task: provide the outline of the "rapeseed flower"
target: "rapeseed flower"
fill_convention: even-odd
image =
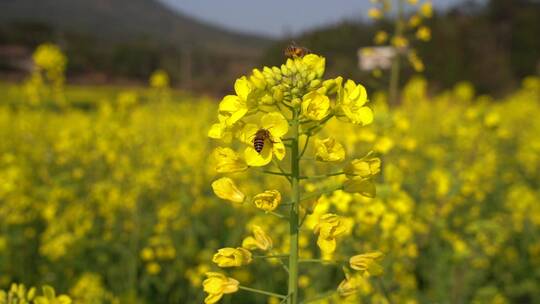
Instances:
[[[212,187],[215,194],[220,198],[236,203],[241,203],[245,201],[245,196],[236,186],[232,179],[225,177],[216,180],[212,183]]]
[[[314,233],[318,236],[317,243],[319,247],[323,252],[327,253],[331,253],[335,251],[336,247],[336,238],[346,233],[347,229],[342,219],[338,215],[329,213],[322,215],[317,224],[314,228]]]
[[[430,28],[426,27],[427,26],[422,26],[417,30],[416,35],[417,39],[421,40],[422,41],[429,41],[431,38],[431,32]]]
[[[330,106],[330,100],[327,96],[316,91],[312,91],[304,96],[301,106],[302,108],[302,115],[311,120],[319,121],[326,117],[328,114]]]
[[[252,255],[250,251],[244,248],[240,247],[236,248],[227,247],[219,249],[217,253],[213,257],[212,261],[218,265],[216,266],[223,267],[237,267],[249,264],[252,262]]]
[[[376,276],[382,274],[383,269],[381,265],[377,263],[384,255],[380,252],[370,252],[351,257],[349,261],[350,267],[355,270],[362,272],[362,274],[367,276],[372,275]]]
[[[315,139],[316,158],[317,160],[327,162],[336,162],[344,160],[345,156],[345,150],[342,145],[333,138],[330,137],[325,139]]]
[[[236,80],[234,87],[235,89],[236,95],[228,95],[223,98],[218,107],[218,118],[221,117],[220,121],[224,122],[226,126],[231,126],[244,117],[248,112],[256,106],[255,101],[251,97],[251,95],[254,90],[253,84],[244,76]]]
[[[245,249],[252,250],[259,249],[265,251],[272,249],[273,245],[272,239],[268,236],[260,226],[254,225],[252,229],[253,236],[249,236],[244,239],[242,243],[242,247],[247,248]]]
[[[347,177],[352,178],[368,178],[374,176],[380,172],[381,160],[368,154],[367,156],[360,159],[355,159],[351,161],[348,165],[344,167],[344,171]]]
[[[224,294],[230,294],[238,291],[239,286],[239,282],[233,278],[227,277],[221,273],[211,272],[206,272],[207,279],[203,280],[203,285],[204,291],[209,295],[204,299],[205,304],[212,304],[217,302],[221,299]]]
[[[242,136],[243,141],[249,145],[244,151],[244,154],[246,162],[249,166],[264,166],[271,162],[274,155],[278,160],[282,160],[285,156],[285,147],[281,139],[288,131],[288,123],[283,116],[283,115],[278,112],[274,112],[263,115],[260,121],[260,125],[248,124],[243,128],[241,138]],[[256,151],[253,145],[253,141],[258,130],[262,129],[267,130],[269,134],[269,138],[264,138],[264,145],[260,153]]]
[[[367,101],[367,93],[365,88],[359,84],[355,84],[353,80],[348,80],[343,87],[339,88],[338,93],[338,100],[336,114],[339,119],[345,120],[356,124],[365,125],[370,124],[373,120],[373,113],[371,109],[365,105]]]
[[[214,151],[213,155],[217,162],[216,167],[216,171],[219,173],[228,173],[239,172],[244,171],[248,169],[248,167],[244,160],[242,160],[238,154],[233,150],[229,148],[225,147],[217,147]]]
[[[256,207],[265,211],[272,211],[276,209],[279,205],[281,202],[281,195],[279,191],[275,190],[267,190],[262,193],[256,195],[253,199],[253,201]]]

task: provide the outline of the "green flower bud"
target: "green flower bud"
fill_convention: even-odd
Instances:
[[[279,88],[275,88],[273,91],[273,97],[275,101],[280,102],[283,100],[284,96],[283,91]]]

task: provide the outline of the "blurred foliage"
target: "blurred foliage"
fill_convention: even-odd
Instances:
[[[472,82],[480,93],[488,93],[501,96],[516,88],[523,77],[540,73],[540,7],[540,3],[529,0],[490,0],[484,5],[471,1],[465,1],[445,12],[434,12],[433,18],[424,23],[431,29],[431,41],[427,43],[413,43],[412,47],[417,50],[425,65],[425,75],[430,81],[430,85],[440,90],[450,88],[460,81],[465,80]],[[384,89],[385,80],[380,82],[367,73],[358,70],[357,48],[374,45],[373,38],[380,29],[391,33],[393,26],[392,20],[382,18],[375,24],[359,22],[346,22],[308,32],[298,37],[293,37],[277,42],[268,50],[263,58],[263,64],[276,65],[281,61],[284,48],[291,40],[329,58],[327,68],[330,75],[341,75],[355,79],[360,79],[373,89]],[[415,72],[410,67],[405,73],[405,80]]]
[[[68,107],[58,108],[46,101],[36,105],[28,103],[22,86],[0,85],[2,100],[0,113],[0,288],[8,288],[13,281],[32,286],[49,284],[79,303],[200,303],[204,296],[200,288],[205,273],[216,269],[209,261],[216,250],[228,244],[240,244],[255,223],[271,234],[276,252],[287,247],[288,224],[251,208],[231,205],[216,198],[209,186],[216,173],[207,132],[215,116],[216,103],[172,92],[171,102],[154,102],[155,90],[78,87],[67,87],[65,94]],[[347,237],[358,241],[342,243],[343,257],[376,249],[385,253],[382,280],[364,280],[358,296],[367,302],[385,303],[387,296],[395,303],[535,303],[540,301],[540,208],[540,171],[539,120],[530,118],[540,115],[540,79],[531,77],[524,80],[522,87],[507,97],[498,100],[476,95],[474,87],[464,82],[436,96],[428,96],[424,79],[415,79],[406,85],[401,106],[389,110],[383,93],[371,93],[376,119],[371,126],[354,131],[331,120],[324,136],[333,136],[351,153],[362,155],[371,150],[383,160],[382,175],[377,180],[377,198],[371,199],[339,191],[321,198],[305,224],[312,228],[321,214],[339,211],[352,226]],[[230,272],[230,276],[247,285],[283,292],[287,276],[278,264],[259,264]],[[301,270],[301,291],[308,298],[327,290],[335,290],[335,282],[343,279],[340,269],[327,266],[315,267],[302,265]],[[284,190],[285,178],[250,175],[235,179],[242,190],[256,194],[269,186]],[[313,232],[309,228],[299,236],[304,258],[321,256]],[[233,303],[266,303],[266,299],[239,292],[225,298]],[[312,191],[326,185],[306,182],[305,191]],[[316,169],[307,168],[305,174],[317,174]],[[343,303],[334,296],[329,303]],[[316,152],[308,149],[306,155]]]

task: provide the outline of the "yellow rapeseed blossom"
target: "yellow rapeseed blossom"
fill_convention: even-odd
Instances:
[[[49,286],[45,286],[41,289],[43,289],[43,296],[38,296],[34,299],[34,303],[37,304],[71,304],[72,302],[71,298],[66,295],[62,295],[56,296],[55,290],[51,287]]]
[[[225,268],[226,267],[238,267],[246,265],[252,263],[252,255],[250,251],[244,248],[240,247],[236,248],[227,247],[219,249],[217,253],[213,255],[212,261],[217,264],[217,266]]]
[[[38,68],[48,71],[56,71],[61,72],[65,70],[67,59],[58,46],[54,44],[50,43],[46,43],[38,46],[32,57],[34,62]]]
[[[378,262],[383,256],[382,252],[375,251],[377,252],[371,252],[353,256],[349,260],[350,267],[355,270],[361,271],[363,275],[370,275],[377,276],[382,274],[383,270],[382,266]]]
[[[340,297],[346,298],[354,295],[359,293],[362,294],[367,294],[371,292],[371,288],[369,282],[363,277],[359,275],[346,275],[346,278],[338,285],[337,292]]]
[[[219,120],[224,122],[226,126],[231,126],[244,117],[253,105],[250,99],[250,95],[253,90],[253,86],[245,76],[235,81],[235,89],[236,95],[228,95],[223,98],[219,105],[218,110],[218,116]]]
[[[424,70],[424,66],[423,62],[417,54],[413,51],[410,51],[408,55],[408,59],[412,66],[415,71],[419,72],[423,72]]]
[[[302,112],[305,117],[311,120],[319,121],[326,117],[328,114],[330,106],[330,99],[325,95],[321,94],[316,91],[314,91],[307,94],[303,97],[302,106]]]
[[[209,295],[204,299],[205,304],[212,304],[218,302],[222,298],[224,294],[230,294],[238,291],[239,283],[238,281],[232,278],[226,276],[220,273],[212,272],[206,272],[207,279],[203,280],[203,285],[204,291]]]
[[[143,261],[149,261],[154,259],[155,258],[155,254],[152,248],[146,247],[142,249],[140,253],[140,256]]]
[[[262,116],[260,123],[260,125],[248,124],[242,129],[242,137],[245,143],[249,145],[244,152],[246,163],[250,166],[264,166],[271,162],[274,154],[278,160],[282,160],[285,156],[286,149],[281,139],[288,131],[288,123],[283,116],[283,115],[277,112],[272,112]],[[270,138],[264,138],[264,145],[262,151],[258,152],[254,149],[253,141],[257,131],[262,129],[268,131]]]
[[[433,15],[433,10],[432,3],[430,2],[426,2],[421,5],[419,10],[420,14],[426,18],[431,18]]]
[[[421,17],[417,15],[414,15],[410,17],[408,22],[408,26],[412,28],[416,28],[418,26],[422,23],[422,19]]]
[[[330,137],[325,139],[315,139],[316,159],[320,161],[331,162],[335,162],[344,160],[345,156],[345,150],[342,145],[333,138]]]
[[[214,151],[213,155],[217,162],[216,167],[216,171],[219,173],[226,173],[239,172],[247,170],[248,168],[247,164],[243,161],[237,153],[231,149],[227,147],[217,147]]]
[[[377,8],[370,8],[368,12],[368,16],[373,19],[378,20],[376,19],[381,19],[383,16],[383,14],[381,10]]]
[[[151,262],[146,265],[146,271],[151,275],[155,275],[160,273],[161,271],[161,266],[156,262]]]
[[[254,225],[252,229],[253,233],[253,236],[249,236],[244,239],[242,243],[242,247],[247,248],[245,249],[252,250],[259,249],[265,251],[272,249],[273,245],[272,239],[267,235],[261,227]]]
[[[338,104],[336,112],[337,117],[355,124],[366,125],[370,124],[373,120],[373,113],[371,109],[364,104],[368,101],[366,89],[360,84],[355,84],[353,80],[348,80],[343,87],[338,90]]]
[[[275,190],[267,190],[262,193],[258,194],[253,198],[253,202],[257,208],[261,209],[265,211],[272,211],[276,209],[279,205],[281,202],[281,195],[279,191]]]
[[[392,39],[392,45],[399,49],[405,48],[408,47],[409,43],[409,41],[403,36],[394,36]]]
[[[388,40],[389,36],[387,32],[385,31],[378,31],[375,36],[374,39],[374,43],[378,45],[385,44]]]
[[[160,89],[168,88],[169,86],[169,77],[166,71],[160,69],[155,71],[151,74],[149,82],[151,87],[153,88]]]
[[[342,219],[338,215],[329,213],[322,215],[317,224],[314,228],[314,233],[318,236],[317,243],[322,252],[331,253],[335,251],[336,247],[336,238],[346,233],[347,228]]]
[[[228,200],[235,203],[241,203],[245,201],[245,196],[236,186],[233,180],[227,177],[223,177],[217,180],[212,183],[212,187],[214,192],[219,198],[223,199]]]
[[[355,159],[351,161],[348,165],[344,167],[344,171],[348,178],[367,178],[375,175],[380,172],[381,161],[379,158],[371,156],[369,153],[368,155],[360,159]]]
[[[430,28],[426,27],[427,26],[423,26],[417,29],[416,35],[417,39],[421,40],[422,41],[427,41],[431,40],[431,32]]]

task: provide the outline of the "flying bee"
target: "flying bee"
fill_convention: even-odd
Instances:
[[[296,45],[293,41],[284,51],[284,53],[285,57],[290,58],[299,58],[311,53],[312,52],[308,49],[304,47]]]
[[[265,140],[269,140],[270,142],[274,143],[272,140],[270,131],[267,129],[261,128],[255,133],[253,141],[253,146],[255,150],[259,153],[263,150],[265,142]]]

